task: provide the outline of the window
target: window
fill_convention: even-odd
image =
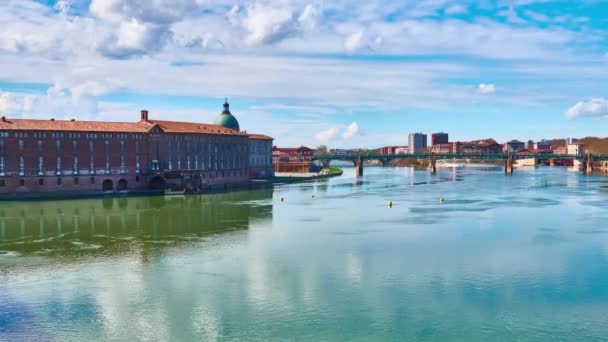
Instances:
[[[74,178],[74,185],[79,185],[79,178],[75,177],[77,178]]]
[[[25,187],[25,179],[20,179],[19,182],[19,186],[23,187],[24,185]]]
[[[62,178],[57,178],[57,185],[62,185]]]
[[[44,179],[42,178],[41,177],[38,181],[38,185],[43,186],[44,184]]]
[[[138,184],[140,180],[140,179],[139,175],[138,177],[137,175],[135,179]]]
[[[0,179],[0,187],[4,187],[6,184],[4,179]]]
[[[95,184],[95,178],[94,177],[90,177],[90,184]]]

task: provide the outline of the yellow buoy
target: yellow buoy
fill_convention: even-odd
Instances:
[[[440,197],[439,201],[440,199],[440,203],[443,203],[444,202],[444,198],[442,197]]]
[[[393,204],[392,201],[389,200],[388,203],[388,207],[391,208],[392,208]]]

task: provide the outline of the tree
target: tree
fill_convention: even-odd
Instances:
[[[329,154],[328,149],[326,145],[321,145],[317,147],[316,151],[317,155],[327,155]]]

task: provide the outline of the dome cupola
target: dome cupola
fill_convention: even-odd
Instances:
[[[226,99],[224,104],[222,113],[218,116],[215,122],[215,124],[226,128],[231,129],[238,131],[240,131],[240,129],[239,124],[237,120],[231,113],[229,109],[229,104]]]

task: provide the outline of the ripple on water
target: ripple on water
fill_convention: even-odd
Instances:
[[[8,258],[17,257],[21,256],[21,253],[14,251],[0,250],[0,258]]]

